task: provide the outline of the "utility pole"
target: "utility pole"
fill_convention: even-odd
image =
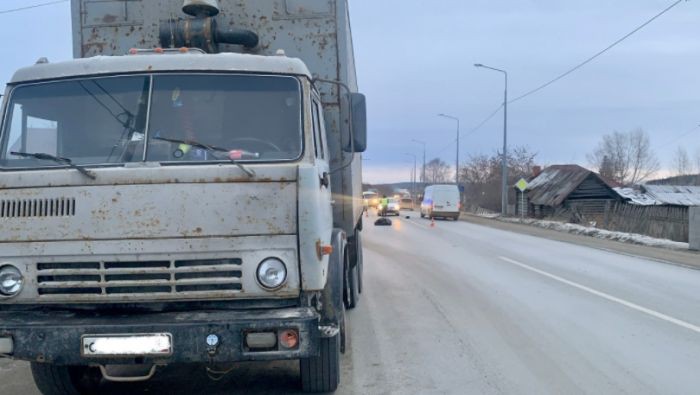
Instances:
[[[508,183],[507,176],[508,178],[507,155],[507,130],[508,98],[508,73],[504,70],[480,64],[473,65],[478,68],[484,68],[504,74],[505,80],[504,109],[503,143],[502,164],[502,215],[507,216],[508,196]]]
[[[459,161],[460,157],[459,153],[460,147],[460,119],[456,117],[444,114],[438,114],[438,116],[454,120],[457,124],[457,128],[456,151],[456,155],[455,170],[456,174],[455,179],[456,184],[459,186]]]
[[[420,141],[421,140],[412,139],[413,142],[418,144],[422,144],[423,148],[423,164],[421,181],[424,185],[426,182],[426,142]]]

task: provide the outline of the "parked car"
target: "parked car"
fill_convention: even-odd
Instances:
[[[365,209],[370,208],[374,208],[378,206],[379,204],[379,199],[380,201],[378,194],[375,192],[369,191],[365,191],[367,192],[363,192],[363,197]]]
[[[395,198],[388,198],[388,205],[386,209],[384,209],[383,205],[380,203],[377,208],[378,208],[379,213],[385,215],[389,215],[393,214],[398,216],[399,214],[400,216],[400,210],[401,208],[399,200]]]
[[[455,220],[459,218],[461,206],[459,188],[455,185],[434,185],[426,188],[421,206],[421,217],[436,218],[451,218]]]
[[[413,211],[414,209],[414,202],[412,198],[402,198],[400,202],[401,209]]]

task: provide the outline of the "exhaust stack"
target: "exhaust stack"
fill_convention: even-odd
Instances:
[[[255,32],[243,29],[229,29],[225,30],[219,29],[215,17],[221,12],[217,0],[185,0],[183,6],[183,12],[194,18],[180,18],[161,21],[159,38],[162,48],[173,48],[184,47],[201,49],[208,53],[219,53],[219,44],[241,45],[247,49],[256,48],[260,39]]]

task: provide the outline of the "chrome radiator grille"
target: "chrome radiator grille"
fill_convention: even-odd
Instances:
[[[229,259],[190,260],[126,262],[50,262],[37,264],[37,275],[38,295],[41,300],[74,301],[116,301],[125,300],[132,301],[141,298],[148,300],[157,299],[196,299],[219,298],[234,295],[242,291],[242,260],[237,258]]]

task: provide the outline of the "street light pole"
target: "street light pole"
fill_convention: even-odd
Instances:
[[[507,155],[507,128],[508,120],[507,116],[508,112],[508,73],[504,70],[480,64],[473,65],[478,68],[483,68],[498,72],[503,73],[505,78],[505,89],[503,106],[504,106],[503,146],[502,161],[502,215],[507,215],[508,197],[508,183],[507,176],[508,178]]]
[[[456,162],[455,169],[456,173],[455,180],[456,183],[459,187],[459,162],[460,154],[459,156],[460,144],[460,119],[456,117],[445,114],[438,114],[438,116],[454,120],[457,122],[457,128],[456,151]]]
[[[422,176],[421,181],[424,185],[426,182],[426,142],[421,141],[419,140],[414,139],[411,141],[418,144],[422,144],[423,148],[423,161]]]

